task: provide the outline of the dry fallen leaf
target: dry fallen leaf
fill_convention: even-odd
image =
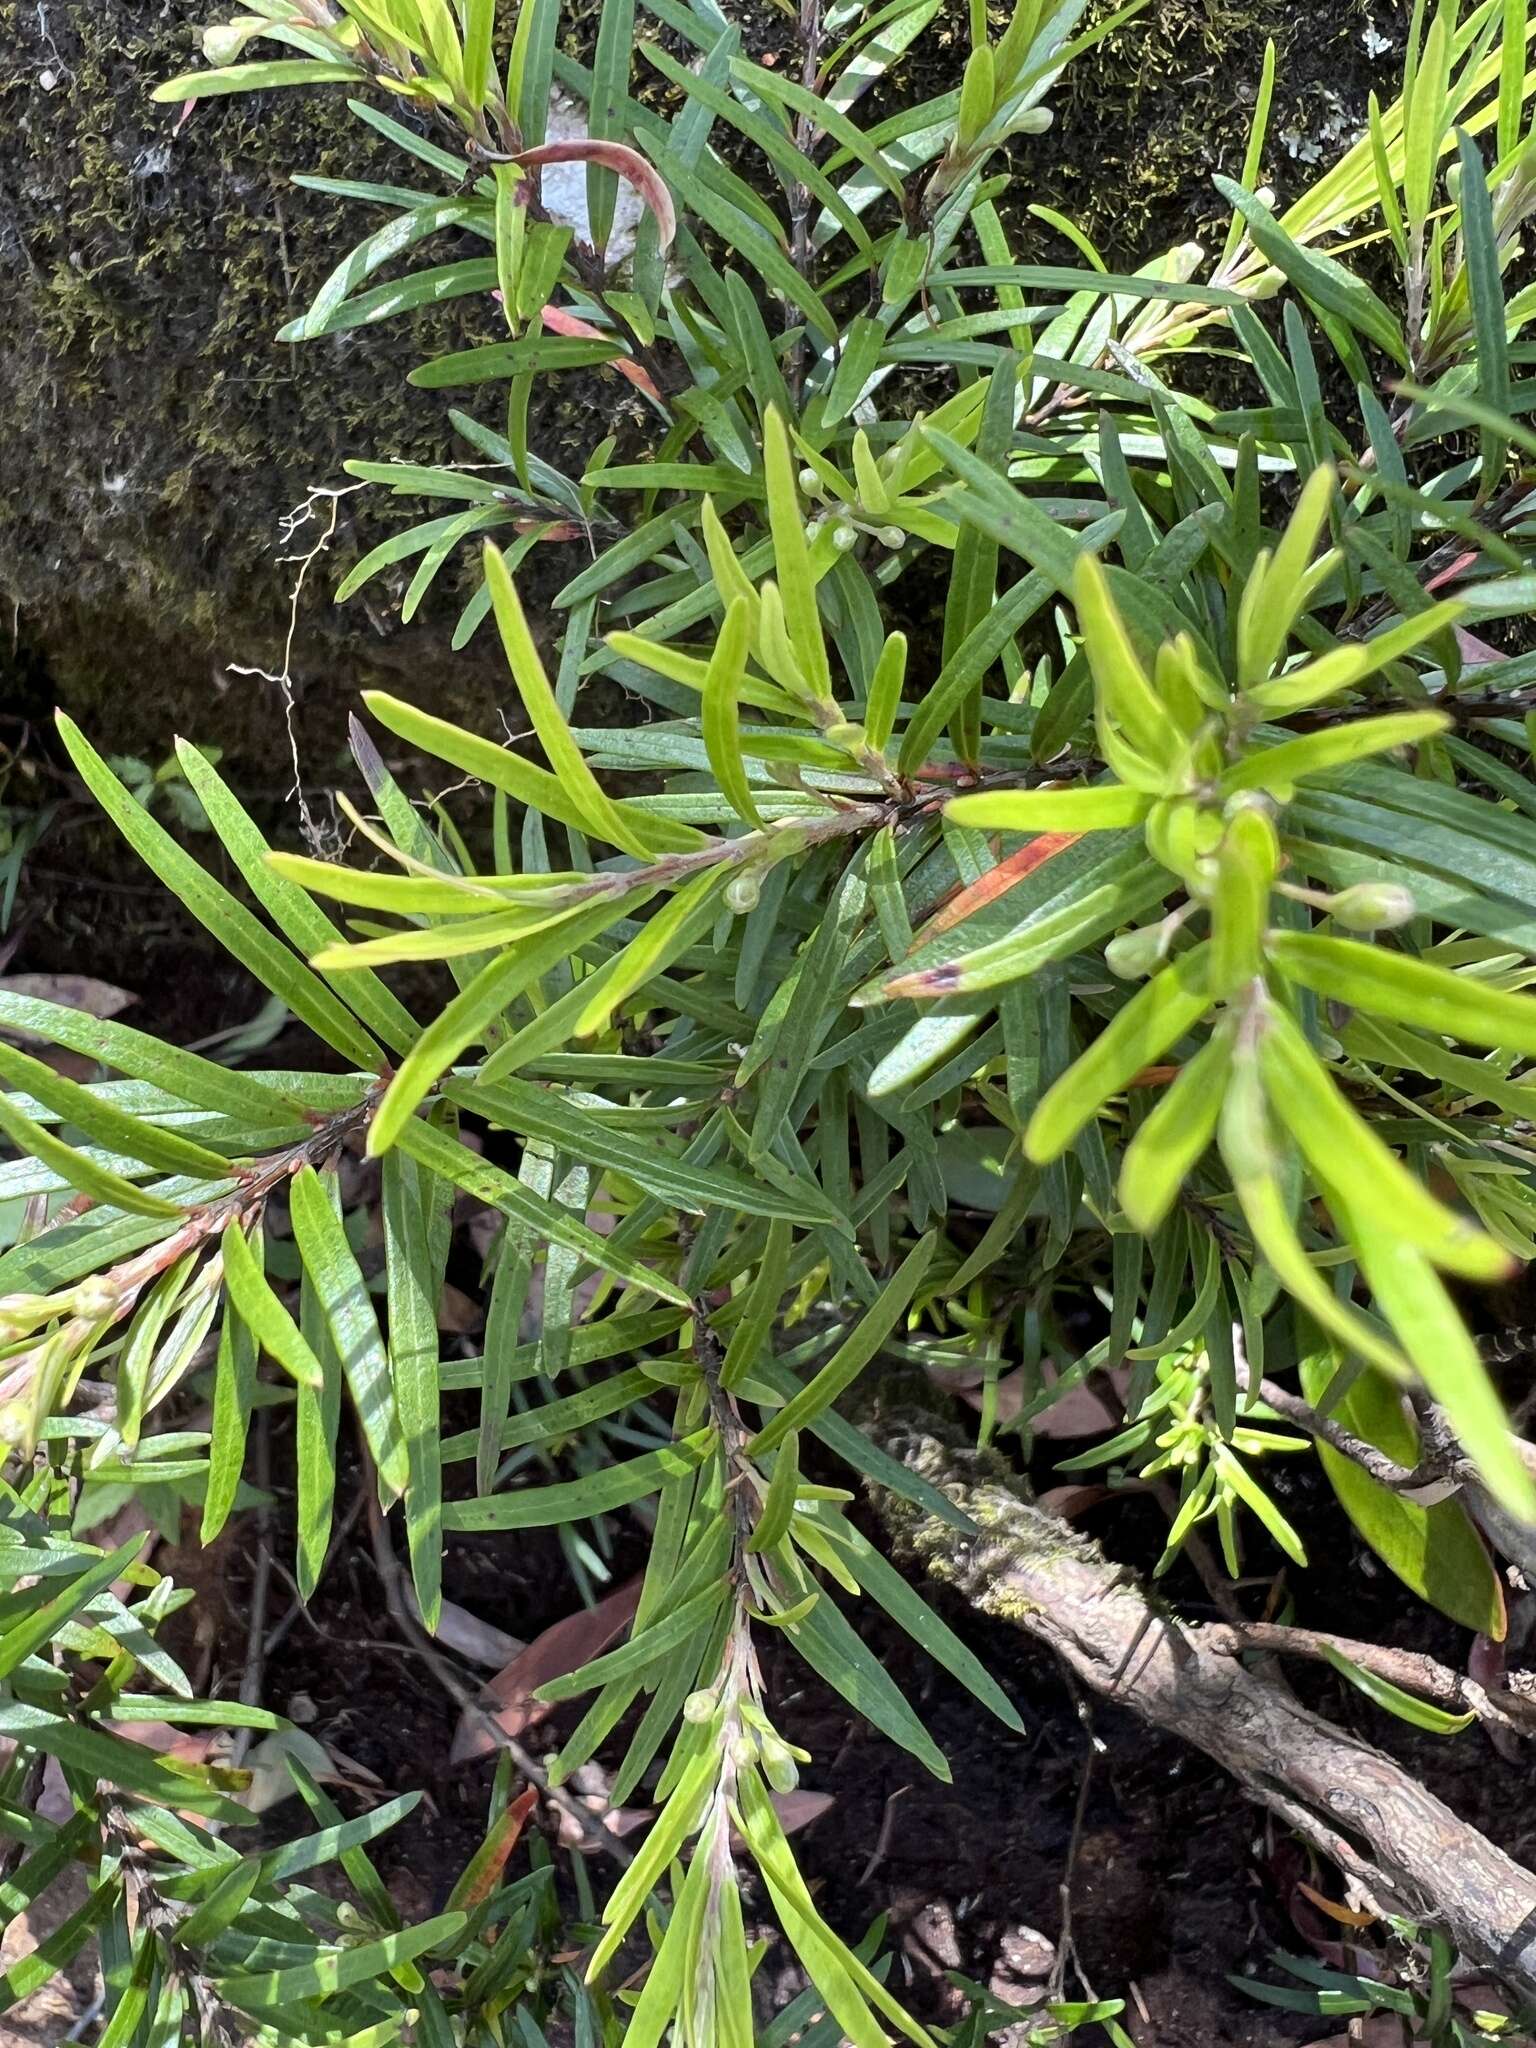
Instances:
[[[491,1669],[501,1669],[520,1656],[527,1646],[522,1642],[451,1601],[443,1599],[435,1637],[446,1647],[475,1663]]]
[[[22,973],[0,977],[0,991],[29,999],[44,1000],[81,1011],[100,1020],[109,1020],[138,1000],[133,994],[99,979],[77,974]],[[36,1035],[18,1030],[10,1034],[22,1039],[34,1039]]]
[[[554,1709],[532,1697],[542,1685],[575,1669],[605,1651],[629,1625],[639,1601],[642,1583],[638,1576],[590,1609],[581,1610],[546,1629],[507,1663],[482,1689],[477,1710],[465,1710],[456,1731],[450,1761],[456,1765],[493,1752],[497,1743],[483,1721],[487,1714],[509,1735],[517,1737],[546,1718]]]
[[[1034,1418],[1031,1428],[1036,1437],[1055,1440],[1066,1440],[1111,1433],[1121,1425],[1111,1408],[1092,1387],[1084,1385],[1067,1388],[1048,1408]],[[981,1367],[928,1367],[928,1376],[936,1387],[955,1396],[979,1412],[983,1407],[985,1374]],[[1014,1420],[1024,1404],[1025,1378],[1022,1368],[1001,1376],[996,1387],[996,1414],[999,1424]],[[1053,1369],[1045,1368],[1048,1381]]]

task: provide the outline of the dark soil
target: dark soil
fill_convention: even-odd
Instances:
[[[1228,1980],[1245,1972],[1275,1977],[1266,1959],[1276,1948],[1306,1954],[1341,1932],[1298,1899],[1297,1877],[1337,1898],[1338,1881],[1240,1796],[1215,1763],[1144,1727],[1127,1709],[1079,1698],[1049,1655],[1015,1631],[987,1622],[931,1586],[924,1590],[1007,1690],[1026,1726],[1022,1738],[1000,1726],[876,1611],[860,1611],[861,1630],[949,1757],[954,1783],[942,1785],[857,1717],[775,1637],[764,1645],[770,1689],[782,1732],[814,1755],[803,1782],[837,1801],[796,1843],[805,1871],[838,1929],[854,1940],[884,1911],[900,1989],[918,2015],[942,2024],[965,2009],[950,1972],[986,1985],[1012,1953],[1047,1954],[1062,1930],[1062,1884],[1068,1873],[1077,1965],[1098,1996],[1126,1998],[1128,2030],[1150,2048],[1245,2048],[1322,2038],[1327,2022],[1289,2017],[1246,1998]],[[420,1789],[422,1804],[376,1848],[376,1861],[403,1912],[438,1911],[482,1834],[491,1765],[448,1766],[457,1708],[388,1619],[362,1520],[265,1666],[264,1700],[279,1711],[299,1710],[313,1734],[380,1778],[387,1794]],[[1466,1657],[1465,1634],[1421,1608],[1363,1552],[1315,1466],[1288,1468],[1285,1505],[1313,1556],[1348,1560],[1348,1568],[1290,1576],[1298,1623],[1425,1648],[1454,1662]],[[1501,1761],[1475,1731],[1452,1743],[1405,1729],[1316,1666],[1289,1673],[1306,1701],[1399,1757],[1456,1810],[1517,1856],[1529,1857],[1536,1834],[1524,1766]],[[580,1604],[552,1533],[535,1531],[508,1537],[450,1537],[444,1566],[446,1597],[518,1638],[530,1638]],[[256,1531],[249,1521],[232,1535],[214,1576],[212,1674],[232,1688],[243,1663]],[[1114,1556],[1145,1566],[1162,1540],[1158,1511],[1143,1498],[1096,1508],[1088,1525]],[[643,1565],[643,1533],[617,1522],[615,1582]],[[775,1954],[763,1979],[785,2000],[802,1986],[791,1956]],[[1180,1566],[1166,1588],[1190,1613],[1208,1612],[1198,1581]],[[557,1747],[577,1709],[526,1737],[537,1754]],[[293,1598],[280,1573],[273,1582],[269,1623],[286,1615]],[[273,1554],[286,1560],[292,1538],[281,1506],[274,1518]],[[1253,1573],[1275,1572],[1282,1561],[1254,1545]],[[344,1471],[337,1508],[344,1512],[360,1480]],[[281,1425],[273,1435],[281,1496],[285,1446]]]

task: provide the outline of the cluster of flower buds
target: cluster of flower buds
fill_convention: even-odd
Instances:
[[[864,535],[871,537],[888,550],[897,550],[906,542],[907,535],[903,528],[880,519],[862,505],[832,500],[825,481],[815,469],[806,466],[799,473],[799,486],[807,498],[824,506],[809,522],[808,533],[813,540],[830,522],[832,544],[841,552],[850,552]]]

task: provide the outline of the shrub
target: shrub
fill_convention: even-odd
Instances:
[[[29,1228],[0,1261],[9,1553],[0,1730],[17,1744],[0,1827],[27,1852],[8,1889],[25,1901],[82,1852],[98,1870],[89,1907],[52,1952],[9,1972],[13,1997],[95,1930],[105,1947],[112,2045],[244,2029],[267,2041],[528,2040],[561,2007],[586,2039],[750,2044],[753,1965],[738,1884],[748,1865],[843,2038],[927,2037],[806,1889],[775,1804],[812,1760],[777,1733],[756,1647],[774,1629],[861,1714],[941,1777],[947,1763],[840,1603],[873,1600],[1011,1728],[1007,1695],[863,1533],[833,1462],[968,1530],[949,1500],[864,1435],[837,1405],[883,1359],[980,1374],[986,1441],[1003,1368],[1023,1368],[1022,1431],[1069,1386],[1123,1367],[1124,1429],[1083,1460],[1178,1481],[1167,1558],[1209,1521],[1234,1578],[1258,1529],[1303,1561],[1264,1465],[1314,1437],[1360,1530],[1414,1590],[1491,1635],[1503,1628],[1498,1580],[1461,1500],[1425,1508],[1404,1488],[1436,1467],[1507,1532],[1536,1520],[1531,1474],[1452,1291],[1503,1278],[1531,1251],[1536,817],[1525,720],[1536,658],[1480,637],[1528,611],[1521,234],[1535,195],[1520,3],[1415,10],[1402,99],[1288,208],[1260,188],[1272,59],[1221,251],[1182,247],[1118,276],[1070,222],[1016,204],[1012,178],[1060,71],[1137,9],[1086,22],[1085,0],[1021,0],[999,37],[977,4],[958,90],[901,105],[901,59],[938,2],[804,10],[800,66],[758,63],[712,9],[608,2],[589,64],[568,53],[552,0],[527,0],[502,51],[491,0],[257,0],[160,99],[334,82],[403,151],[408,187],[306,182],[388,212],[282,336],[306,344],[462,295],[469,346],[414,373],[427,391],[493,386],[498,424],[451,412],[469,462],[348,464],[360,484],[448,508],[379,542],[339,595],[415,561],[406,616],[457,556],[472,588],[456,636],[498,633],[535,754],[370,692],[374,725],[495,793],[488,847],[409,800],[360,726],[352,862],[273,852],[211,761],[183,744],[180,770],[263,915],[215,881],[62,716],[69,758],[136,854],[327,1050],[326,1071],[243,1072],[44,1002],[0,994],[0,1028],[80,1053],[115,1077],[82,1085],[0,1041],[1,1194],[29,1201]],[[296,1411],[297,1581],[313,1592],[331,1539],[341,1413],[351,1409],[406,1542],[419,1614],[436,1625],[445,1532],[566,1526],[651,1501],[650,1557],[630,1638],[544,1691],[589,1702],[551,1769],[557,1785],[621,1731],[615,1804],[653,1772],[657,1820],[604,1906],[585,1981],[552,1964],[553,1866],[501,1883],[522,1813],[500,1777],[486,1842],[443,1917],[403,1928],[365,1853],[400,1805],[345,1823],[295,1764],[317,1833],[244,1858],[215,1826],[241,1817],[218,1770],[173,1768],[106,1727],[143,1716],[277,1728],[264,1711],[196,1702],[153,1630],[183,1596],[123,1550],[103,1557],[78,1532],[125,1490],[196,1505],[208,1541],[239,1502],[254,1404],[281,1399]],[[574,479],[527,445],[531,380],[606,368],[628,415]],[[437,1308],[459,1194],[499,1214],[483,1359],[441,1360]],[[382,1165],[382,1316],[333,1169],[357,1141]],[[577,1478],[507,1485],[506,1454],[598,1431]],[[589,555],[533,624],[513,578],[537,548]],[[48,1826],[14,1796],[44,1755],[61,1764],[78,1812]],[[1208,351],[1237,357],[1253,403],[1221,411],[1199,395]],[[447,1000],[421,1017],[390,986],[394,966],[442,962]],[[586,239],[545,204],[546,170],[586,168]],[[582,685],[622,685],[638,723],[580,725]],[[586,139],[547,139],[552,81],[586,103]],[[266,1255],[285,1208],[300,1271],[296,1308]],[[655,1946],[637,1995],[604,1988],[631,1937]],[[341,1909],[294,1878],[335,1858],[357,1895]],[[478,1429],[443,1437],[442,1395],[478,1394]],[[193,1377],[211,1380],[211,1426],[175,1427]],[[379,283],[386,265],[435,239],[448,259]],[[631,254],[614,241],[621,181],[639,202]],[[623,1366],[558,1393],[560,1375],[609,1360]]]

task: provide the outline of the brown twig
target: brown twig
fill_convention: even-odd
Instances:
[[[1414,1467],[1404,1466],[1330,1417],[1321,1414],[1303,1399],[1266,1377],[1258,1383],[1258,1397],[1280,1416],[1357,1464],[1386,1489],[1407,1494],[1433,1486],[1458,1485],[1475,1475],[1475,1469],[1455,1445],[1433,1450]],[[1238,1374],[1241,1391],[1248,1392],[1248,1375],[1240,1362]]]

